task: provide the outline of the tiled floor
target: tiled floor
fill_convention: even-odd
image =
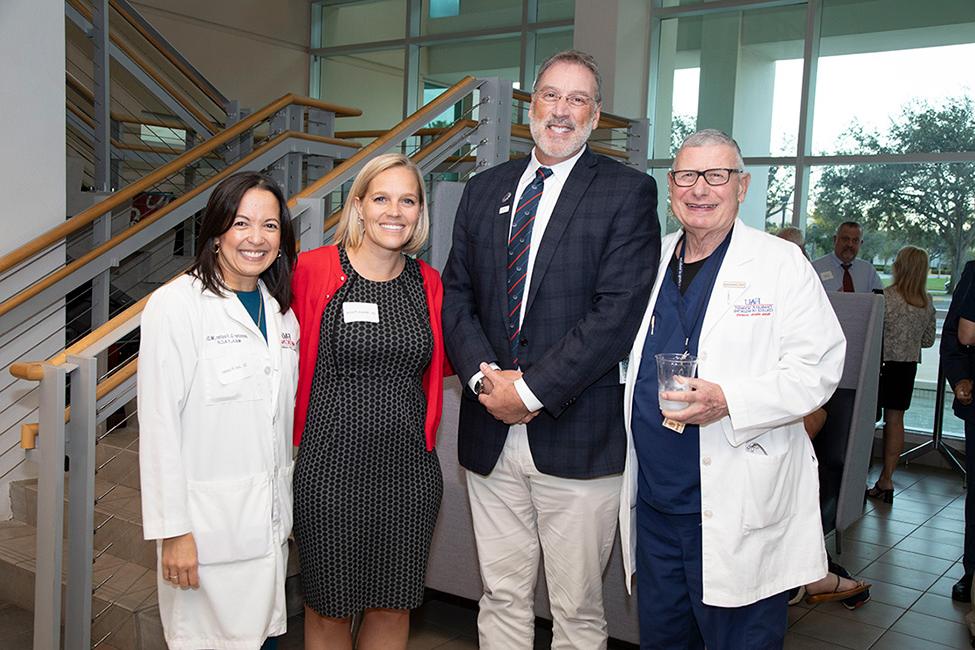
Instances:
[[[871,601],[853,613],[834,602],[811,607],[800,604],[789,609],[790,626],[785,646],[789,650],[829,650],[838,648],[884,650],[969,649],[970,639],[963,617],[970,607],[950,601],[950,588],[962,573],[961,559],[963,542],[964,492],[960,478],[951,472],[916,466],[899,468],[895,476],[897,491],[893,506],[868,501],[865,515],[843,535],[842,554],[836,554],[834,540],[828,539],[828,547],[836,561],[873,584]],[[410,650],[452,650],[476,648],[476,604],[433,596],[413,615]],[[10,606],[0,605],[0,648],[6,650],[31,649],[31,614]],[[279,650],[299,650],[302,646],[302,618],[296,617],[289,621],[290,633],[280,641]],[[546,648],[551,638],[550,628],[541,623],[537,628],[535,648]],[[615,642],[610,646],[620,650],[636,646]]]

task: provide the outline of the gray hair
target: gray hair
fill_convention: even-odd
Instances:
[[[695,132],[685,138],[680,147],[677,153],[679,156],[680,151],[689,147],[698,147],[718,145],[729,146],[735,150],[736,154],[736,164],[739,169],[744,170],[744,164],[740,148],[738,144],[733,138],[722,131],[717,129],[703,129]]]
[[[569,63],[579,65],[588,69],[594,76],[596,83],[596,95],[594,98],[596,104],[601,104],[601,78],[596,60],[590,55],[584,52],[577,50],[571,49],[556,53],[544,61],[540,66],[533,85],[533,91],[537,90],[539,80],[550,67],[557,63]]]

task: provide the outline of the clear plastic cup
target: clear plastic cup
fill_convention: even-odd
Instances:
[[[676,377],[692,378],[696,375],[698,359],[695,355],[683,353],[663,353],[655,355],[657,365],[658,383],[658,394],[665,392],[681,392],[690,390],[690,386],[686,383],[679,383]],[[682,410],[688,406],[687,402],[671,400],[666,400],[660,397],[659,401],[661,410],[674,411]]]

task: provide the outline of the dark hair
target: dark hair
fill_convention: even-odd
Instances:
[[[861,235],[863,231],[861,224],[855,221],[845,221],[837,227],[836,232],[838,234],[840,230],[844,228],[844,227],[855,228],[861,231]]]
[[[206,289],[222,296],[227,288],[220,276],[216,246],[218,238],[231,228],[244,195],[249,189],[261,189],[272,193],[278,201],[280,225],[280,254],[260,276],[272,297],[277,300],[281,312],[285,313],[292,303],[291,276],[297,255],[295,237],[290,213],[283,193],[277,183],[266,175],[255,172],[241,172],[232,175],[220,182],[213,191],[203,212],[202,222],[198,232],[196,258],[188,273],[198,278]]]

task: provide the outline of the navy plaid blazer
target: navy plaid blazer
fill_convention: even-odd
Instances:
[[[628,354],[650,296],[660,256],[660,230],[656,212],[657,192],[653,178],[586,149],[574,166],[562,190],[535,255],[519,343],[519,358],[525,381],[546,408],[527,425],[532,457],[539,472],[569,478],[593,478],[623,471],[626,444],[622,407],[623,392],[618,365]],[[467,469],[486,476],[493,470],[509,430],[483,407],[466,385],[482,362],[495,362],[503,369],[513,368],[507,334],[506,255],[509,223],[518,182],[528,164],[528,158],[492,167],[468,181],[455,218],[451,251],[443,273],[444,291],[443,321],[446,349],[463,386],[458,437],[459,462]]]

